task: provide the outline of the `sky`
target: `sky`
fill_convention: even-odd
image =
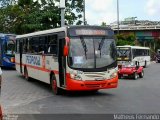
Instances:
[[[160,21],[160,0],[119,0],[119,19],[120,21],[126,19],[124,18],[133,17],[137,17],[136,20],[147,20],[156,21]],[[117,0],[85,0],[86,4],[86,8],[85,6],[86,12],[86,19],[88,24],[93,25],[101,25],[102,22],[106,22],[108,25],[113,22],[117,21]]]

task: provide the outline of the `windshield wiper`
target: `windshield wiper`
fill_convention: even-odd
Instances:
[[[101,56],[101,50],[105,40],[105,38],[102,38],[99,44],[98,50],[100,50],[100,58]]]
[[[85,42],[83,37],[80,37],[81,43],[83,47],[85,54],[86,60],[87,58],[87,52],[88,50]]]

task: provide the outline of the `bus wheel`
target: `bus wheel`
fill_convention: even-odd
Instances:
[[[27,68],[25,68],[24,71],[24,76],[27,81],[30,81],[30,77],[29,79]]]
[[[145,61],[144,69],[145,68],[147,67],[147,61]]]
[[[54,75],[52,75],[51,80],[51,86],[52,90],[55,95],[59,95],[60,93],[60,88],[58,88],[56,79]]]
[[[135,72],[133,75],[134,79],[137,80],[138,78],[138,74]]]
[[[139,75],[140,78],[143,78],[144,76],[144,71],[142,69],[142,71]]]

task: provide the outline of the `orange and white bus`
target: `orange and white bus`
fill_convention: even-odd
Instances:
[[[118,79],[117,70],[118,72],[116,57],[116,47],[114,37],[114,31],[107,27],[93,26],[67,26],[69,27],[64,27],[48,30],[31,33],[30,34],[18,35],[16,38],[16,52],[15,56],[16,66],[16,70],[25,76],[26,79],[32,78],[51,84],[52,89],[54,94],[59,94],[61,90],[74,91],[95,91],[101,89],[116,88],[118,84]]]

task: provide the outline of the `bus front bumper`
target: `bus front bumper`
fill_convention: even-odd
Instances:
[[[117,88],[118,84],[118,76],[114,78],[101,81],[88,81],[90,80],[86,81],[83,81],[71,79],[70,77],[67,77],[66,86],[67,84],[67,90],[70,91],[88,91],[92,90],[105,89],[113,88]]]

